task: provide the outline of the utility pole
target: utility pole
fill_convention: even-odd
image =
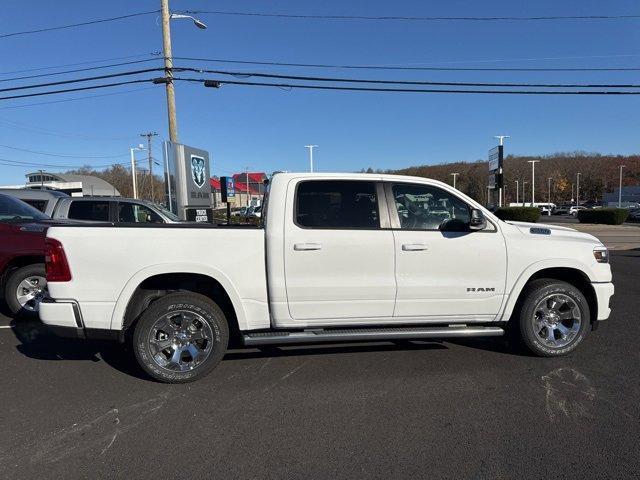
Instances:
[[[620,165],[619,187],[619,193],[618,204],[618,208],[621,208],[622,190],[622,169],[625,168],[625,165]]]
[[[522,203],[523,208],[525,205],[525,196],[526,188],[525,190],[526,184],[529,182],[523,181],[523,186],[522,190],[523,194]]]
[[[37,170],[39,171],[41,180],[41,190],[45,189],[44,188],[44,184],[43,186],[44,181],[43,176],[43,170],[41,169]]]
[[[579,195],[580,177],[581,173],[579,171],[577,174],[576,197],[576,207],[580,206],[579,205]]]
[[[314,148],[318,148],[318,145],[305,145],[305,147],[309,149],[309,154],[310,168],[310,172],[312,172],[314,171],[313,166],[313,150]]]
[[[549,202],[548,209],[548,214],[550,217],[551,213],[551,180],[552,180],[549,176],[548,181],[548,204]]]
[[[149,169],[149,177],[151,184],[151,201],[155,202],[154,186],[153,171],[153,165],[152,150],[151,141],[152,137],[159,135],[155,132],[149,132],[140,134],[141,137],[146,137],[147,141],[147,146]]]
[[[458,172],[454,173],[450,173],[451,176],[453,176],[453,187],[455,190],[456,186],[456,179],[459,174]]]
[[[175,93],[173,81],[173,73],[172,52],[170,26],[170,21],[171,15],[169,9],[169,0],[161,0],[161,15],[162,21],[163,49],[165,73],[166,82],[165,82],[167,102],[169,129],[169,140],[174,143],[178,142],[177,122],[175,100]]]
[[[535,201],[535,163],[539,162],[539,160],[529,160],[528,162],[532,164],[532,188],[531,205],[533,208]]]
[[[519,204],[519,181],[517,180],[515,180],[516,188],[516,204]]]
[[[131,164],[132,183],[133,191],[133,198],[136,199],[138,198],[137,182],[136,159],[135,161],[134,151],[139,150],[144,150],[142,143],[138,147],[134,147],[130,148]]]

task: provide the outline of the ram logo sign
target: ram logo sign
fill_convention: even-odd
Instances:
[[[191,169],[192,179],[198,188],[202,188],[206,180],[205,175],[205,159],[194,155],[191,155]]]
[[[495,290],[495,288],[491,287],[467,287],[466,291],[469,292],[494,292]]]

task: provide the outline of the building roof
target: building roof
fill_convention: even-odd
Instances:
[[[110,183],[98,177],[90,175],[59,173],[52,173],[45,171],[42,172],[36,171],[27,174],[27,185],[32,184],[38,184],[41,182],[29,182],[29,177],[36,175],[44,175],[54,178],[53,182],[61,182],[70,183],[77,182],[82,184],[83,191],[88,192],[94,190],[96,195],[114,194],[118,196],[121,194]],[[51,184],[51,180],[45,180],[42,184]]]
[[[237,173],[233,175],[234,183],[242,182],[246,183],[246,178],[248,174],[249,180],[249,183],[262,183],[267,177],[264,172],[252,172],[246,173]]]

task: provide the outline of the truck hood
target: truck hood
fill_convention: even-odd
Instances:
[[[532,235],[542,237],[542,238],[547,237],[560,238],[588,243],[592,243],[595,245],[602,245],[602,242],[594,236],[586,233],[580,232],[572,228],[557,225],[521,222],[515,221],[508,221],[507,223],[516,227],[522,233],[526,235]]]

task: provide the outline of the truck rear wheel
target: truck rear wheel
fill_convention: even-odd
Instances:
[[[590,314],[588,302],[580,290],[571,284],[562,281],[551,279],[538,279],[529,284],[518,318],[514,318],[517,324],[519,336],[527,349],[536,355],[547,357],[562,356],[574,350],[584,339],[587,335],[590,327]]]
[[[212,300],[200,294],[177,292],[156,300],[142,315],[135,328],[133,339],[133,347],[137,361],[144,370],[156,380],[167,383],[183,383],[193,381],[205,376],[218,364],[225,354],[229,337],[229,329],[224,313]]]

